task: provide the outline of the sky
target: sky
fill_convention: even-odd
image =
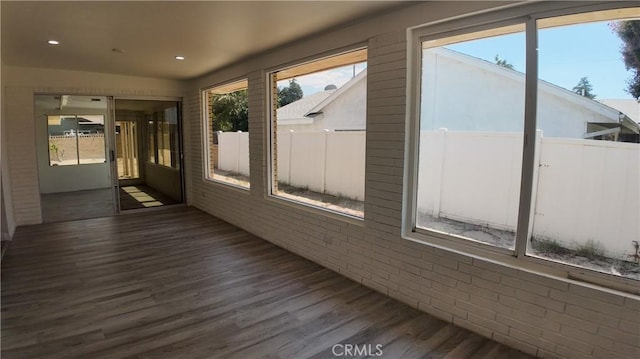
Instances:
[[[632,96],[625,92],[626,82],[631,76],[631,72],[626,70],[620,50],[622,42],[619,38],[610,28],[607,22],[594,23],[560,27],[539,30],[538,37],[539,67],[539,78],[570,90],[575,86],[582,77],[587,77],[592,86],[597,99],[632,99]],[[448,46],[448,48],[493,62],[496,55],[514,65],[515,70],[524,72],[525,64],[525,37],[523,33],[519,33],[461,43]]]
[[[302,88],[304,96],[310,95],[319,91],[323,91],[326,86],[332,84],[339,88],[351,79],[354,75],[354,66],[355,68],[355,75],[359,74],[362,70],[366,68],[366,62],[365,62],[354,65],[350,65],[334,69],[319,72],[303,76],[297,77],[296,81]],[[277,82],[278,87],[283,87],[288,85],[288,80],[287,80]]]
[[[632,96],[625,92],[626,82],[631,76],[631,72],[626,70],[620,51],[623,42],[610,28],[607,22],[594,23],[543,29],[539,30],[539,78],[570,90],[575,86],[582,77],[587,77],[592,86],[597,99],[632,99]],[[477,40],[445,46],[448,48],[493,62],[496,55],[514,65],[515,70],[525,72],[525,35],[521,33]],[[333,84],[340,87],[353,76],[353,65],[342,68],[330,70],[299,77],[295,80],[302,86],[304,96],[323,90],[326,85]],[[356,74],[366,67],[366,63],[356,65]],[[277,83],[279,87],[286,86],[287,81]]]

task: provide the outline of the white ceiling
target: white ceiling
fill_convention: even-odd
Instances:
[[[5,65],[80,70],[175,79],[189,79],[206,73],[252,55],[295,40],[402,4],[396,1],[204,1],[189,2],[147,1],[136,2],[126,1],[97,2],[57,1],[31,2],[2,0],[1,5],[1,40],[2,60]],[[51,38],[61,42],[57,47],[46,44]],[[178,61],[173,58],[177,55],[185,56],[186,60]],[[112,52],[113,48],[125,49],[125,53]]]

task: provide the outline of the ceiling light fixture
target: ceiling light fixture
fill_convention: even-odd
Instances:
[[[55,40],[48,40],[48,42],[47,40],[48,44],[53,45],[58,45],[60,44],[59,41]]]
[[[177,60],[181,60],[180,61],[185,59],[185,57],[181,56],[175,56],[176,61]]]

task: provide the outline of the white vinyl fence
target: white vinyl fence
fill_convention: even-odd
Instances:
[[[536,138],[538,151],[534,187],[534,209],[533,236],[555,240],[568,246],[583,244],[589,241],[599,242],[612,254],[631,253],[631,241],[640,239],[640,204],[640,145],[614,142],[576,139],[545,138],[539,130]],[[522,151],[522,134],[494,132],[493,133],[438,131],[421,131],[418,182],[418,211],[434,217],[440,217],[512,231],[516,229],[519,201]],[[365,147],[365,131],[334,132],[330,131],[283,131],[278,133],[278,181],[320,192],[324,192],[364,200]],[[219,136],[219,168],[248,174],[248,133],[224,133]]]
[[[218,169],[249,176],[249,133],[240,131],[236,132],[218,132]]]
[[[309,190],[343,196],[359,200],[364,200],[365,146],[366,133],[362,131],[341,131],[337,132],[329,131],[283,131],[278,133],[278,181],[298,187],[307,187]]]
[[[571,248],[592,241],[600,244],[612,255],[633,252],[632,241],[640,239],[640,174],[640,144],[561,138],[544,138],[539,130],[536,137],[538,151],[533,192],[534,204],[533,237],[557,241]],[[440,130],[421,132],[418,202],[418,210],[434,217],[440,217],[512,231],[516,229],[518,212],[522,154],[522,134],[511,133],[454,132]]]

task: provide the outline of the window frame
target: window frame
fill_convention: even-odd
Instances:
[[[177,121],[174,133],[175,137],[171,136],[171,128],[167,127],[169,139],[169,165],[165,165],[167,160],[164,153],[161,160],[165,163],[161,163],[160,158],[160,150],[165,150],[160,144],[162,138],[164,143],[164,133],[163,124],[171,125],[165,117],[166,108],[163,108],[162,111],[156,111],[149,115],[150,117],[147,121],[147,130],[146,135],[153,138],[147,138],[150,146],[153,139],[153,151],[147,148],[146,162],[158,166],[175,170],[181,170],[182,164],[182,149],[181,108],[180,101],[176,101],[176,107]],[[174,138],[177,142],[174,145],[176,152],[175,157],[171,150],[171,143]],[[159,133],[163,135],[161,137]],[[173,100],[168,100],[172,102]]]
[[[47,143],[48,163],[48,167],[60,167],[88,165],[93,165],[106,163],[107,159],[107,148],[105,144],[104,148],[104,162],[86,163],[81,163],[79,139],[80,141],[79,120],[78,120],[82,115],[89,116],[103,116],[103,136],[106,136],[106,115],[102,113],[98,114],[85,113],[81,115],[75,114],[44,114],[47,122],[46,130],[47,132]],[[60,119],[73,117],[75,124],[75,135],[74,135],[76,146],[76,163],[70,164],[64,164],[56,165],[52,164],[51,149],[51,141],[48,122],[50,117],[59,117]]]
[[[538,21],[555,17],[601,11],[637,7],[637,4],[620,2],[592,4],[548,3],[542,4],[508,5],[488,12],[478,13],[459,18],[422,25],[407,30],[408,47],[407,88],[409,96],[407,103],[403,205],[402,238],[408,240],[456,252],[464,255],[492,261],[507,266],[536,273],[585,282],[612,289],[639,294],[638,281],[581,267],[527,255],[526,251],[533,228],[533,185],[535,160],[537,155],[535,143],[537,114],[538,80],[538,58],[537,53]],[[416,226],[420,123],[422,59],[423,42],[507,26],[516,24],[525,24],[525,98],[521,182],[514,250],[489,245],[458,236]]]
[[[274,184],[277,174],[274,170],[274,166],[276,159],[274,155],[274,137],[277,141],[277,128],[274,132],[274,125],[273,116],[276,111],[274,92],[277,91],[277,80],[276,76],[278,72],[285,71],[289,69],[334,57],[362,50],[367,50],[366,60],[368,69],[369,57],[369,45],[367,41],[355,44],[288,61],[264,70],[264,80],[265,78],[264,90],[266,94],[264,97],[266,101],[264,110],[266,125],[264,133],[266,164],[266,174],[264,198],[268,201],[296,209],[325,216],[350,223],[358,226],[363,227],[366,216],[366,211],[363,211],[363,216],[361,217],[329,208],[324,207],[280,196],[274,193]],[[365,186],[365,199],[366,197],[366,179],[367,175],[365,169],[365,176],[363,186]]]
[[[245,82],[248,86],[235,89],[226,93],[230,93],[244,89],[247,89],[247,97],[249,92],[249,76],[245,75],[212,85],[200,88],[201,108],[202,114],[201,118],[202,148],[202,160],[203,158],[202,179],[207,182],[218,184],[240,190],[244,193],[250,192],[251,188],[251,168],[249,170],[249,186],[246,187],[225,181],[217,179],[213,176],[209,176],[209,171],[212,164],[210,157],[210,142],[212,139],[210,135],[208,103],[207,92],[221,87],[232,86],[236,84]],[[251,139],[249,136],[249,156],[251,156]],[[249,159],[249,168],[251,165],[251,159]],[[247,103],[247,109],[250,114],[249,107]]]

